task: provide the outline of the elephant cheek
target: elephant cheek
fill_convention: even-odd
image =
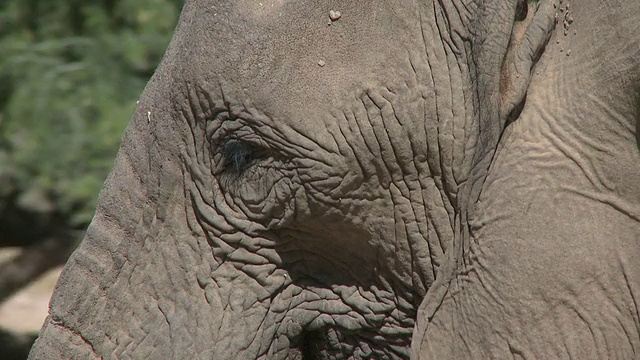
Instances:
[[[51,300],[50,313],[32,350],[31,358],[99,358],[103,357],[130,358],[158,357],[169,358],[179,353],[187,356],[200,348],[193,345],[193,324],[197,323],[196,315],[209,311],[205,297],[193,303],[190,298],[194,288],[199,289],[194,273],[198,267],[191,243],[184,241],[188,232],[184,216],[182,175],[174,155],[159,150],[161,142],[158,136],[149,136],[154,125],[147,118],[148,108],[153,108],[154,103],[143,95],[139,108],[130,124],[112,171],[101,192],[96,213],[85,238],[70,259],[61,276]],[[167,116],[167,111],[158,106],[151,117],[158,121]]]
[[[141,182],[126,182],[122,179],[131,176],[135,167],[133,155],[123,150],[102,193],[98,210],[83,242],[71,258],[61,277],[52,300],[50,314],[32,351],[31,358],[100,358],[112,356],[118,358],[225,358],[230,354],[239,359],[254,359],[267,352],[268,344],[257,340],[276,338],[276,326],[260,328],[261,321],[266,318],[269,293],[251,271],[239,272],[232,263],[220,264],[215,259],[208,239],[193,232],[185,222],[183,186],[165,165],[165,175],[158,177],[157,187]],[[232,257],[248,262],[247,255],[237,251]],[[288,352],[290,347],[284,337],[279,346]],[[254,270],[260,273],[273,272],[263,268]]]

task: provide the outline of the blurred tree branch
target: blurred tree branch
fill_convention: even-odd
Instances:
[[[51,269],[64,264],[83,236],[84,231],[70,228],[64,218],[54,213],[44,213],[26,210],[15,203],[19,195],[13,194],[0,200],[0,248],[7,247],[22,247],[21,252],[15,257],[0,264],[0,304],[15,292],[29,284]]]
[[[6,299],[19,290],[28,285],[48,271],[56,267],[64,264],[75,248],[75,242],[68,239],[72,237],[79,238],[82,232],[75,231],[75,234],[67,232],[62,232],[24,248],[20,254],[14,258],[4,263],[0,264],[0,303],[4,302]]]

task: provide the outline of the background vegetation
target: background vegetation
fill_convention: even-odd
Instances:
[[[21,246],[26,250],[12,262],[0,264],[0,301],[51,267],[64,262],[93,216],[97,194],[112,165],[123,131],[134,109],[137,98],[160,60],[169,41],[184,0],[1,0],[0,5],[0,246]]]

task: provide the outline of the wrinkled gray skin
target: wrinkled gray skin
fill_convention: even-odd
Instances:
[[[640,106],[640,1],[623,0],[539,1],[519,6],[516,0],[360,1],[199,1],[187,1],[173,40],[159,68],[142,95],[86,237],[66,267],[52,299],[50,314],[31,353],[31,359],[144,359],[345,359],[632,358],[640,352],[640,153],[637,140]],[[331,9],[341,11],[342,17],[328,26]]]

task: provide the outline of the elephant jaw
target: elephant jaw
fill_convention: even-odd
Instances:
[[[302,279],[290,278],[283,270],[276,270],[268,265],[263,266],[260,273],[272,273],[267,277],[256,280],[255,275],[237,271],[237,264],[225,263],[214,271],[209,282],[201,285],[211,307],[223,309],[218,320],[214,354],[221,356],[231,353],[240,354],[238,358],[266,358],[271,359],[308,358],[329,359],[339,355],[348,358],[360,358],[365,357],[399,359],[408,357],[415,316],[413,306],[399,295],[374,286],[367,288],[350,284],[338,285],[324,285],[310,278]]]

